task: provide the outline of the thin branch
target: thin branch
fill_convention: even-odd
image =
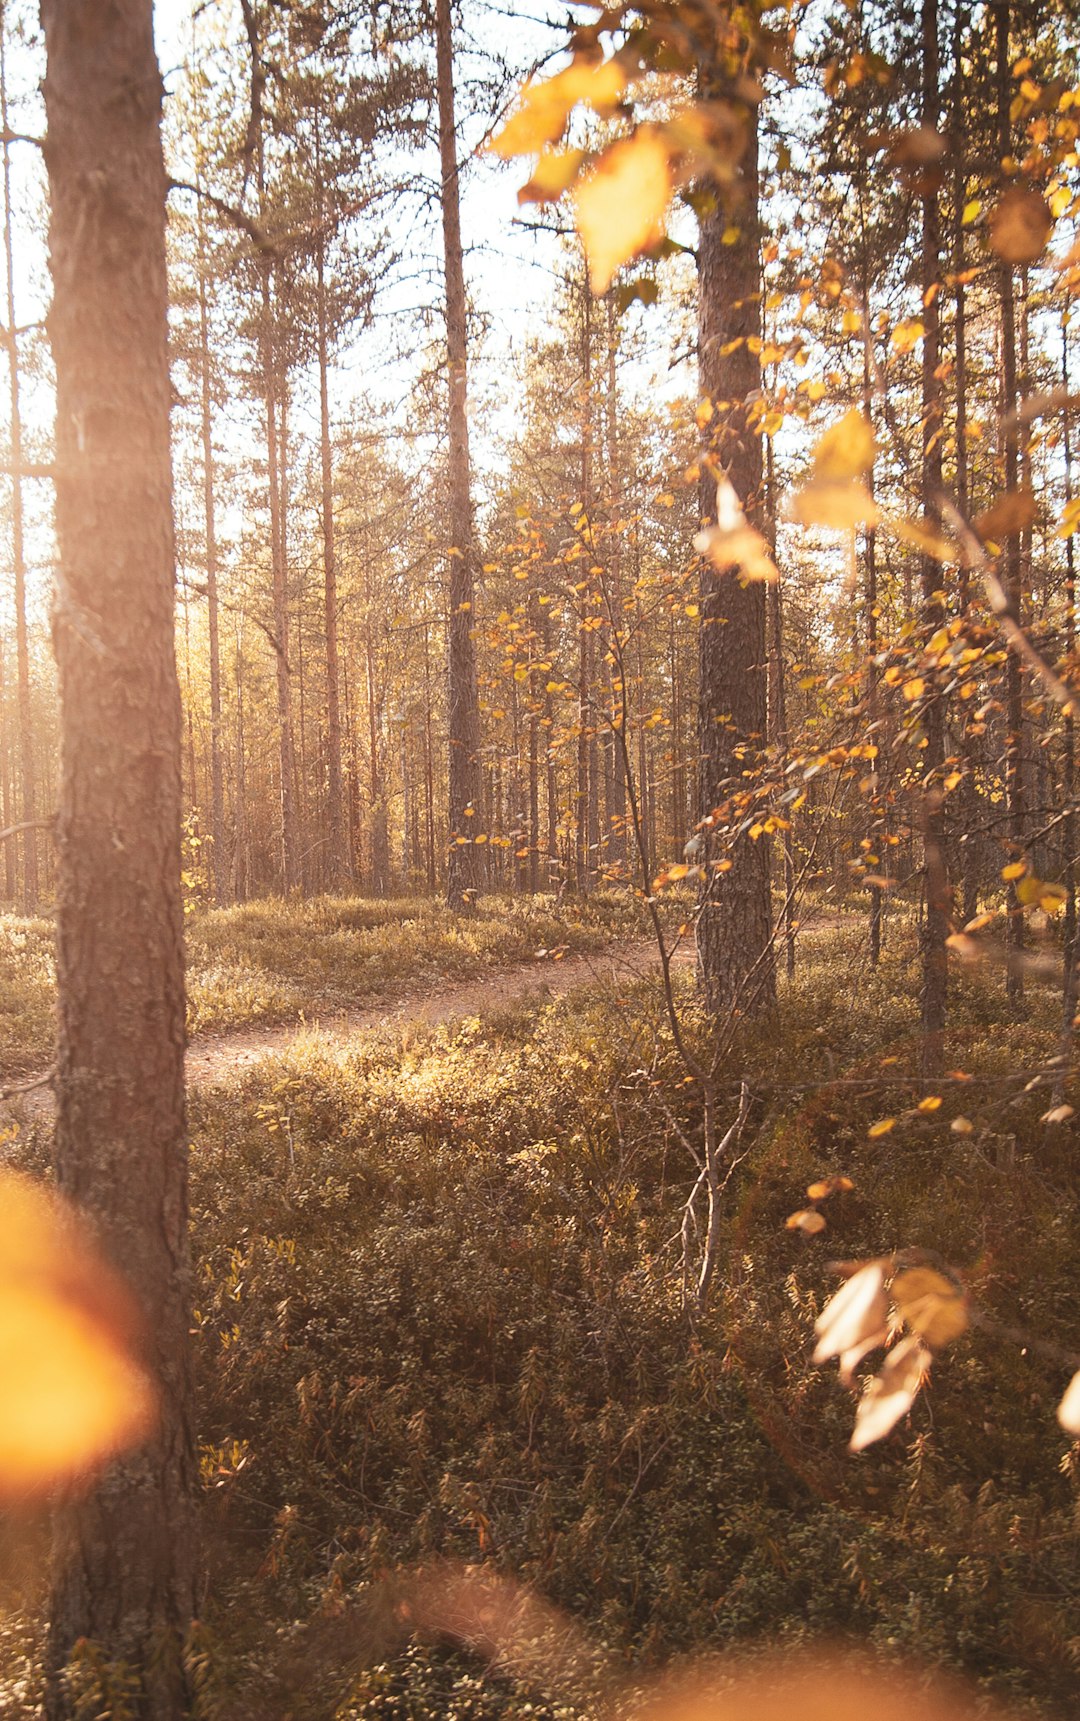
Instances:
[[[57,1073],[55,1063],[40,1074],[23,1082],[12,1084],[6,1088],[0,1090],[0,1101],[4,1101],[33,1091],[54,1085]]]

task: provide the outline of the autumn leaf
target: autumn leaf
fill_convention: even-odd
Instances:
[[[888,1315],[888,1299],[884,1288],[885,1270],[882,1261],[871,1261],[851,1275],[824,1307],[815,1323],[818,1340],[811,1360],[816,1364],[851,1351],[885,1329]]]
[[[911,1408],[930,1366],[931,1354],[917,1333],[912,1333],[898,1343],[888,1355],[878,1375],[869,1380],[857,1409],[855,1426],[849,1445],[849,1451],[858,1452],[887,1435]]]
[[[834,1193],[845,1193],[854,1189],[854,1183],[849,1177],[842,1175],[832,1175],[826,1179],[815,1182],[808,1186],[807,1191],[808,1198],[815,1201],[824,1199]]]
[[[951,1342],[966,1330],[968,1323],[966,1300],[958,1287],[943,1275],[929,1268],[914,1268],[897,1275],[891,1286],[891,1295],[906,1324],[933,1348],[938,1348]]]
[[[529,182],[518,190],[518,204],[541,203],[557,200],[577,178],[585,158],[585,151],[578,149],[545,149],[540,155]]]
[[[860,524],[872,525],[878,518],[877,506],[861,478],[872,467],[876,447],[872,427],[866,416],[857,409],[850,409],[823,434],[813,450],[811,480],[796,492],[791,501],[790,514],[799,524],[849,530]]]
[[[885,516],[883,522],[897,537],[942,563],[952,563],[960,561],[960,553],[956,545],[938,531],[927,526],[922,522],[903,516]]]
[[[632,137],[621,139],[606,150],[588,176],[578,181],[574,191],[575,220],[589,260],[591,290],[598,295],[606,291],[617,269],[630,258],[663,239],[666,216],[673,189],[668,150],[653,126],[640,126]]]
[[[1070,1121],[1075,1114],[1073,1107],[1067,1104],[1061,1104],[1050,1109],[1041,1117],[1040,1122],[1046,1125],[1057,1125]]]
[[[1001,496],[987,509],[975,517],[973,524],[981,539],[998,542],[1007,537],[1023,531],[1034,522],[1036,511],[1035,495],[1030,489],[1021,488]]]
[[[720,570],[734,569],[744,582],[759,581],[769,583],[776,581],[779,577],[765,540],[748,522],[735,490],[725,477],[717,482],[716,495],[717,522],[697,534],[692,542],[695,552],[708,558]]]
[[[517,109],[488,143],[489,150],[503,159],[539,151],[561,137],[571,110],[579,102],[585,102],[600,114],[609,114],[616,108],[626,87],[626,77],[617,61],[576,58],[569,67],[552,78],[526,84],[520,95]]]
[[[919,319],[909,318],[901,321],[893,330],[891,336],[891,344],[898,353],[905,354],[912,351],[925,334],[924,324]]]
[[[849,530],[861,525],[874,525],[879,517],[879,509],[864,485],[855,481],[841,482],[812,481],[797,492],[792,500],[791,516],[797,523],[807,526],[817,526],[840,530]]]
[[[1059,1424],[1068,1432],[1075,1435],[1080,1435],[1080,1372],[1076,1372],[1072,1378],[1058,1406],[1057,1417]]]
[[[875,455],[875,440],[872,427],[864,413],[854,408],[846,413],[821,436],[813,452],[813,477],[823,481],[841,481],[861,476],[871,469]]]
[[[1053,228],[1053,217],[1044,197],[1032,188],[1013,187],[1004,193],[989,215],[989,246],[999,258],[1008,263],[1020,265],[1034,262],[1042,255]]]
[[[0,1484],[2,1495],[32,1495],[79,1476],[146,1436],[156,1413],[151,1385],[132,1355],[133,1316],[125,1290],[93,1249],[69,1211],[31,1180],[9,1172],[0,1174]]]
[[[799,1210],[789,1215],[785,1222],[785,1227],[790,1230],[797,1229],[808,1235],[814,1235],[824,1231],[827,1223],[823,1215],[814,1208]]]

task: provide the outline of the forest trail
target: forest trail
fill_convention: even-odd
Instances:
[[[188,1085],[215,1085],[313,1038],[329,1049],[344,1051],[359,1037],[398,1039],[413,1026],[432,1026],[459,1019],[483,1016],[536,1000],[558,998],[580,986],[605,981],[616,985],[634,980],[660,965],[653,939],[625,940],[592,953],[560,959],[550,955],[503,968],[477,979],[415,988],[400,998],[320,1018],[195,1035],[187,1051]],[[686,940],[674,955],[674,963],[682,969],[694,962],[693,944]]]
[[[402,1040],[414,1026],[432,1026],[469,1017],[482,1017],[536,1000],[560,998],[580,986],[605,981],[614,986],[628,983],[660,968],[655,943],[651,937],[621,940],[591,953],[561,958],[552,954],[513,964],[465,981],[415,985],[407,993],[351,1010],[267,1025],[244,1025],[233,1029],[195,1034],[185,1057],[188,1087],[215,1086],[297,1046],[317,1041],[325,1049],[342,1055],[359,1039]],[[24,1091],[13,1089],[8,1103],[15,1103],[31,1120],[52,1114],[53,1089],[43,1085]],[[843,917],[819,910],[803,924],[818,932],[843,925]],[[673,953],[673,968],[683,971],[694,963],[695,955],[692,940],[684,940]]]

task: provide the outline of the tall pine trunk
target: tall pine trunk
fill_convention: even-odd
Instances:
[[[744,106],[737,207],[725,207],[718,194],[716,208],[701,219],[699,250],[699,386],[705,400],[722,406],[713,421],[713,448],[702,466],[701,511],[704,522],[715,521],[717,489],[713,460],[718,463],[751,521],[759,517],[762,485],[762,442],[748,421],[747,401],[760,389],[759,348],[761,336],[758,183],[758,112]],[[761,582],[741,584],[734,569],[719,571],[707,563],[702,569],[698,746],[700,759],[699,818],[718,812],[721,826],[758,761],[765,738],[767,717],[766,590]],[[698,961],[706,1005],[715,1016],[733,1011],[754,1015],[770,1008],[775,998],[768,842],[739,835],[729,853],[722,853],[710,834],[703,851],[706,873],[697,930]],[[714,65],[703,79],[709,97],[735,100],[732,76]],[[739,231],[735,243],[725,243],[725,232],[734,223]],[[730,858],[731,870],[717,873],[711,863]]]
[[[194,1611],[195,1544],[192,1502],[196,1478],[189,1361],[190,1279],[184,1097],[185,1018],[180,875],[181,713],[174,649],[174,549],[172,525],[164,224],[166,184],[160,141],[161,83],[153,46],[151,0],[115,0],[106,8],[43,0],[52,301],[49,329],[56,370],[56,521],[61,565],[53,627],[62,707],[57,949],[59,1025],[55,1161],[59,1187],[92,1215],[104,1247],[129,1281],[146,1318],[145,1359],[160,1392],[160,1427],[144,1448],[120,1461],[82,1498],[65,1502],[57,1517],[48,1655],[50,1715],[74,1713],[61,1671],[81,1638],[98,1645],[107,1660],[127,1662],[141,1680],[136,1712],[145,1721],[173,1721],[185,1711],[181,1645]]]
[[[950,909],[946,862],[942,769],[945,752],[943,703],[933,680],[924,715],[925,737],[923,795],[925,914],[923,930],[921,1015],[923,1070],[937,1075],[943,1066],[948,977],[946,940],[950,929]],[[936,172],[932,164],[926,168],[922,199],[921,278],[923,305],[921,497],[924,516],[931,529],[938,523],[942,482],[943,392],[939,369],[940,343],[940,223]],[[922,125],[936,134],[939,117],[939,57],[937,0],[922,0]],[[921,565],[922,624],[928,639],[940,629],[945,620],[940,563],[924,552]]]
[[[481,881],[480,852],[473,842],[481,827],[481,789],[479,771],[480,720],[474,636],[474,544],[467,411],[467,320],[460,219],[460,197],[454,99],[451,0],[436,0],[435,16],[438,108],[448,367],[449,578],[448,583],[448,809],[449,815],[448,900],[451,907],[462,907]]]
[[[37,795],[31,709],[23,490],[23,452],[15,289],[6,52],[6,14],[0,4],[0,119],[2,131],[4,246],[5,250],[11,454],[12,462],[12,541],[16,642],[16,662],[20,795],[20,821],[30,826],[22,833],[23,861],[21,904],[24,914],[35,912],[39,895],[38,832],[32,827],[36,818]]]

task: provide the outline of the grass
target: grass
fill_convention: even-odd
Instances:
[[[558,905],[553,898],[482,898],[470,914],[451,914],[438,899],[377,900],[323,897],[299,904],[270,899],[231,909],[204,912],[189,922],[189,1018],[192,1031],[272,1023],[395,999],[415,989],[463,981],[533,958],[539,951],[561,946],[570,954],[594,952],[614,939],[642,931],[640,909],[625,893],[608,892]]]
[[[452,914],[436,899],[374,900],[324,897],[297,904],[271,898],[229,909],[196,912],[187,923],[189,1031],[195,1033],[281,1023],[396,1000],[419,988],[465,981],[530,959],[541,950],[563,947],[567,954],[585,954],[642,931],[640,909],[625,893],[607,892],[557,905],[551,897],[524,899],[482,898],[472,914]],[[13,1077],[40,1070],[53,1053],[55,984],[54,929],[51,920],[0,916],[0,1076]]]

